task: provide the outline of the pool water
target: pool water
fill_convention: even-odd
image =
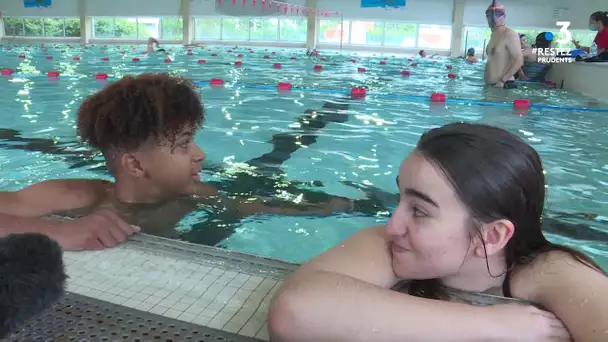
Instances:
[[[396,193],[395,176],[402,159],[411,151],[421,134],[430,128],[456,121],[480,122],[505,128],[527,140],[542,156],[547,174],[548,188],[546,220],[555,223],[547,233],[551,240],[581,249],[608,268],[608,108],[581,95],[536,84],[521,84],[518,90],[489,89],[482,87],[483,64],[470,65],[456,59],[327,52],[323,54],[327,59],[308,57],[300,50],[230,47],[193,47],[191,56],[184,47],[171,47],[168,64],[163,54],[143,55],[144,46],[112,46],[17,46],[4,44],[0,49],[0,68],[14,69],[13,77],[0,77],[0,190],[15,190],[44,179],[63,178],[110,178],[99,155],[77,141],[75,127],[77,108],[86,96],[100,89],[111,80],[96,80],[94,74],[105,73],[112,77],[145,72],[169,72],[184,75],[202,83],[202,99],[209,117],[195,140],[208,155],[202,178],[233,194],[259,195],[295,200],[303,193],[312,201],[325,193],[361,199],[371,196],[386,206],[380,209],[368,208],[360,213],[320,217],[312,216],[284,217],[263,215],[240,220],[224,217],[204,208],[185,217],[177,227],[183,239],[289,261],[302,262],[331,247],[358,230],[387,222],[392,201],[385,199]],[[515,113],[510,103],[520,97],[548,107]],[[429,97],[435,91],[463,101],[435,104],[415,96]],[[352,87],[365,87],[370,94],[364,99],[353,100],[347,95]],[[296,88],[290,93],[277,93],[277,82],[290,82]],[[221,77],[228,86],[224,88],[211,88],[204,82]],[[46,79],[47,71],[59,71],[63,76],[56,80]],[[323,65],[323,72],[314,72],[313,65]],[[411,76],[402,77],[401,70],[410,70]],[[282,69],[273,69],[273,63],[282,63]],[[238,59],[244,63],[240,68],[233,65]],[[448,79],[448,73],[455,73],[458,79]],[[313,113],[330,113],[321,119]],[[367,68],[365,73],[356,72],[359,67]],[[291,153],[277,153],[292,148]],[[209,231],[222,231],[216,236]]]

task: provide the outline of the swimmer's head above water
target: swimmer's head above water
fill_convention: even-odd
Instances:
[[[78,133],[82,140],[103,153],[109,170],[119,183],[140,193],[145,193],[146,197],[159,200],[193,194],[200,179],[198,174],[205,155],[194,141],[195,131],[203,125],[204,113],[199,92],[192,82],[183,78],[166,74],[143,74],[136,76],[126,76],[87,98],[80,107],[78,113]]]
[[[471,57],[475,56],[475,52],[476,52],[474,48],[472,47],[468,49],[467,52],[467,57]]]
[[[386,227],[392,246],[391,250],[393,270],[396,276],[403,279],[441,279],[445,285],[460,288],[467,288],[485,276],[499,277],[512,267],[523,265],[531,260],[542,251],[563,250],[579,259],[594,265],[589,258],[582,254],[550,243],[543,234],[541,227],[545,198],[545,180],[541,159],[535,150],[523,139],[503,129],[478,124],[456,123],[434,129],[422,135],[416,147],[400,166],[397,182],[401,198]]]
[[[424,57],[428,56],[427,55],[426,51],[424,50],[420,50],[419,52],[419,56]]]
[[[506,13],[504,5],[495,0],[494,0],[485,12],[487,21],[490,28],[495,28],[507,25],[506,24]]]

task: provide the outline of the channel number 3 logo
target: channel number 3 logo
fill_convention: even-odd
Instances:
[[[570,21],[559,21],[555,24],[560,27],[561,27],[560,31],[561,35],[561,39],[556,40],[558,44],[562,45],[567,44],[572,40],[572,36],[570,31],[568,29],[571,23]]]

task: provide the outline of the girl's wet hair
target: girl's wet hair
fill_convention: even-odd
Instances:
[[[608,27],[608,11],[597,11],[590,15],[591,19],[592,19],[597,22],[601,22],[604,26]]]
[[[567,253],[580,262],[602,272],[601,268],[587,256],[576,250],[549,242],[545,237],[541,228],[545,197],[545,179],[541,159],[535,150],[519,137],[503,129],[479,124],[455,123],[431,130],[424,134],[415,148],[440,170],[455,190],[459,198],[469,210],[474,233],[483,239],[479,227],[483,224],[505,219],[511,221],[515,228],[514,234],[505,247],[507,270],[530,263],[539,255],[552,251],[561,251]],[[438,280],[419,280],[413,282],[409,290],[411,294],[438,299],[444,298]],[[503,275],[505,270],[490,270],[488,265],[488,272],[495,277]]]

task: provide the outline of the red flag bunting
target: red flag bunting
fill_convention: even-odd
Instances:
[[[252,0],[252,5],[255,9],[257,1],[257,0]]]
[[[222,4],[222,0],[218,0],[218,5],[221,6]]]
[[[261,9],[263,13],[265,10],[266,4],[266,0],[262,0],[262,4]]]
[[[242,7],[245,8],[246,6],[246,1],[248,0],[242,0]]]
[[[236,0],[232,0],[232,5],[233,7],[236,3]]]
[[[277,4],[277,12],[281,12],[280,11],[281,4]]]
[[[284,15],[287,15],[288,9],[287,5],[284,5]]]

